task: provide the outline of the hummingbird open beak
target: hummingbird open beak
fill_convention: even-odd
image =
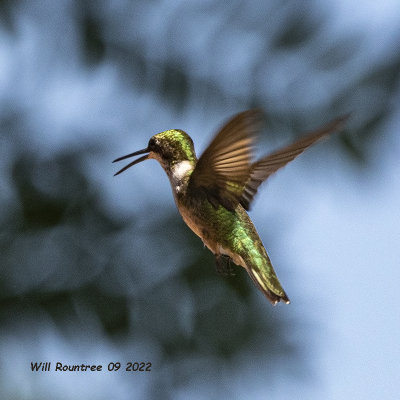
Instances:
[[[149,154],[147,154],[133,161],[124,167],[116,173],[113,175],[115,176],[123,172],[132,166],[145,160],[149,158]],[[118,158],[113,161],[113,163],[138,155],[146,153],[148,153],[151,151],[147,148],[146,148],[124,156]]]

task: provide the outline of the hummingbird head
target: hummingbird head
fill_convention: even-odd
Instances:
[[[190,137],[186,132],[176,129],[172,129],[156,134],[150,138],[147,148],[135,152],[118,158],[112,162],[120,161],[138,155],[145,154],[145,155],[133,161],[117,172],[115,175],[118,175],[130,167],[138,163],[151,158],[158,160],[169,176],[174,173],[175,169],[193,170],[197,160],[192,139]],[[181,166],[187,166],[184,168]]]

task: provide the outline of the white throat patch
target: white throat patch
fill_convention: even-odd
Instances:
[[[193,168],[192,165],[192,163],[188,161],[182,161],[178,163],[177,163],[172,170],[172,174],[175,178],[176,179],[181,180],[186,174],[189,171]]]
[[[171,170],[171,175],[170,177],[172,186],[176,188],[176,192],[180,191],[181,182],[187,173],[193,169],[192,163],[188,161],[182,161],[178,163],[174,165],[174,166]]]

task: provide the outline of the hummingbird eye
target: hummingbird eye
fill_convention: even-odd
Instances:
[[[151,138],[149,141],[148,146],[149,150],[154,150],[156,147],[156,142],[154,138]]]

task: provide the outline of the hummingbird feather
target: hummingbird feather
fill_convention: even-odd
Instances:
[[[338,118],[327,125],[306,135],[295,142],[265,157],[254,163],[251,162],[255,138],[259,132],[262,113],[256,109],[243,112],[234,117],[226,124],[220,130],[199,159],[190,179],[188,190],[202,190],[206,195],[209,201],[216,207],[220,204],[230,210],[234,210],[239,203],[248,211],[260,184],[265,181],[268,177],[294,159],[315,142],[332,132],[339,129],[348,117],[348,115]]]
[[[259,130],[261,121],[261,112],[258,110],[248,110],[237,115],[221,128],[199,159],[190,179],[189,186],[189,190],[202,189],[207,195],[210,202],[216,207],[220,204],[230,210],[234,210],[239,203],[242,195],[245,184],[248,180],[251,166],[252,152],[254,145],[254,139]]]
[[[302,137],[293,143],[266,156],[251,165],[249,177],[243,189],[242,195],[240,202],[245,209],[248,210],[260,184],[266,180],[271,175],[291,161],[299,155],[310,146],[327,135],[341,128],[343,124],[350,115],[345,115],[334,120],[325,126]]]

